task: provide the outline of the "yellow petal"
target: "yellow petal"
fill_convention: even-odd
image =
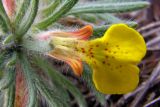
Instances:
[[[97,89],[101,92],[102,92],[106,94],[122,94],[127,93],[133,91],[136,87],[138,83],[139,79],[139,70],[137,66],[137,64],[144,56],[146,52],[146,46],[144,40],[140,34],[135,30],[123,24],[118,24],[111,26],[105,34],[104,37],[95,39],[90,41],[79,41],[77,45],[77,52],[81,54],[78,55],[91,66],[93,70],[93,80]]]
[[[93,81],[97,89],[98,90],[103,93],[106,94],[124,94],[132,91],[137,87],[139,80],[139,70],[137,66],[125,63],[122,63],[115,60],[107,60],[109,61],[104,63],[97,61],[96,60],[96,65],[92,66],[93,70]]]
[[[106,46],[106,51],[109,56],[114,56],[117,60],[126,61],[132,62],[136,64],[140,62],[140,61],[144,56],[146,53],[146,47],[145,42],[142,36],[135,30],[131,28],[124,24],[114,24],[116,25],[112,25],[106,32],[104,36],[103,38],[102,36],[102,40]]]

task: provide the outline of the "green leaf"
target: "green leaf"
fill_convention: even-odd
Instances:
[[[97,17],[102,20],[106,22],[108,24],[122,23],[125,23],[132,27],[137,27],[138,24],[137,23],[133,21],[129,21],[123,20],[113,15],[108,13],[103,13],[105,14],[97,14]]]
[[[20,26],[19,25],[22,21],[23,18],[29,7],[31,0],[23,0],[23,2],[22,2],[20,7],[16,15],[15,22],[16,26],[15,24],[16,28]]]
[[[0,94],[0,105],[4,105],[4,95],[5,93],[1,91]]]
[[[77,101],[79,105],[79,107],[86,107],[86,103],[84,98],[83,96],[77,88],[67,79],[61,74],[53,69],[53,68],[47,61],[40,58],[36,58],[35,63],[36,64],[41,68],[50,76],[52,80],[58,83],[65,88],[69,90],[72,95],[74,96]]]
[[[95,23],[97,22],[97,18],[95,14],[75,14],[75,16],[83,20],[88,22]]]
[[[4,53],[0,55],[0,60],[2,60],[2,62],[1,63],[6,64],[4,65],[2,66],[4,66],[3,69],[5,70],[3,78],[0,80],[0,90],[3,90],[7,88],[12,84],[13,84],[15,77],[16,73],[15,72],[15,63],[11,63],[14,61],[12,60],[16,60],[16,54],[13,54],[12,57],[8,58],[8,60],[7,64],[4,63],[6,62],[4,62],[5,58],[4,58],[6,53]]]
[[[107,13],[103,13],[105,14],[97,14],[97,17],[102,20],[106,22],[107,24],[120,23],[124,23],[124,21],[120,19],[119,18],[114,16],[114,15]]]
[[[6,52],[1,52],[0,55],[0,69],[1,71],[4,67],[4,63],[6,58],[5,59]]]
[[[40,29],[45,29],[52,24],[58,20],[70,10],[78,1],[79,0],[67,0],[62,4],[63,5],[58,8],[58,10],[57,8],[55,12],[48,17],[43,20],[35,25],[35,27],[39,28]]]
[[[49,6],[42,10],[42,13],[45,15],[43,16],[47,16],[53,13],[58,6],[60,5],[61,1],[62,0],[56,0],[52,1],[52,2]]]
[[[13,84],[15,77],[15,73],[16,75],[15,71],[15,67],[8,67],[6,71],[6,73],[3,77],[0,82],[0,90],[3,90],[7,88],[11,85]]]
[[[59,93],[60,97],[61,96],[63,96],[63,98],[61,97],[61,100],[64,101],[65,101],[69,103],[70,101],[70,97],[68,91],[69,90],[67,90],[60,84],[54,81],[52,81],[53,83],[53,88],[58,91],[56,92]]]
[[[14,52],[12,55],[12,56],[9,60],[6,65],[6,68],[11,68],[15,66],[16,65],[17,57],[17,53]]]
[[[79,4],[79,5],[74,7],[68,14],[68,15],[73,14],[88,13],[120,13],[133,11],[141,9],[147,7],[149,4],[149,2],[142,1],[139,1],[135,2],[129,2],[113,3],[100,3],[96,2],[98,3],[95,2],[86,4],[81,5],[83,4]]]
[[[12,26],[9,18],[5,11],[4,7],[3,6],[2,0],[0,0],[0,17],[2,18],[2,22],[3,20],[6,26],[7,25],[8,30],[11,30],[11,26]],[[5,25],[3,29],[7,29],[5,27]]]
[[[64,96],[59,96],[59,94],[58,96],[59,92],[56,92],[55,89],[52,89],[52,90],[48,88],[48,86],[44,84],[44,82],[39,79],[36,79],[36,86],[40,92],[40,94],[44,97],[51,107],[69,107],[66,101],[61,99],[63,99],[64,98],[60,98]]]
[[[8,36],[3,40],[2,44],[6,45],[6,44],[10,43],[13,39],[13,35],[11,33],[10,35],[6,35]]]
[[[26,56],[22,53],[20,53],[19,56],[19,61],[23,70],[22,70],[24,74],[27,84],[28,88],[27,86],[29,93],[29,98],[27,104],[28,102],[28,106],[26,107],[35,107],[35,106],[37,99],[35,98],[37,93],[36,90],[35,83],[34,79],[32,75],[33,71],[31,67],[29,62],[28,61]]]
[[[8,30],[7,24],[6,24],[4,19],[2,19],[4,18],[0,16],[0,27],[2,30],[2,31],[6,33]]]
[[[4,101],[3,107],[14,107],[15,95],[15,84],[14,84],[13,84],[9,86],[9,88],[5,90]],[[15,79],[14,82],[15,83]]]
[[[84,66],[84,70],[82,76],[82,77],[87,83],[87,85],[90,89],[91,87],[91,89],[95,95],[97,99],[101,104],[102,105],[104,106],[105,102],[105,95],[97,91],[92,80],[92,72],[88,65],[87,64],[83,64]]]
[[[19,31],[16,32],[18,36],[17,36],[20,40],[21,38],[21,36],[25,34],[31,26],[32,24],[33,23],[38,11],[39,0],[33,0],[31,1],[31,5],[30,8],[31,6],[30,11],[28,17],[22,22],[17,30]]]
[[[50,106],[53,107],[67,107],[67,105],[63,102],[64,101],[59,98],[62,96],[57,96],[57,92],[54,92],[54,89],[52,90],[49,89],[38,75],[36,75],[36,73],[32,70],[31,66],[24,55],[20,55],[19,60],[20,58],[20,62],[22,66],[25,77],[28,85],[29,93],[29,102],[28,107],[35,107],[36,101],[36,97],[35,99],[37,89],[39,90],[41,94],[45,97],[46,101],[49,102]]]

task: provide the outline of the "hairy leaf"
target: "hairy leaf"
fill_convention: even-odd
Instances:
[[[55,12],[48,17],[43,20],[35,25],[35,27],[39,28],[40,29],[45,29],[49,26],[55,22],[68,12],[77,2],[79,0],[66,0],[63,4],[63,5],[58,8]]]
[[[96,3],[96,2],[85,4],[81,5],[83,4],[79,4],[79,5],[74,7],[68,14],[68,15],[71,14],[89,13],[117,13],[128,12],[138,10],[146,7],[150,4],[147,2],[138,1],[136,2],[129,2],[113,3]]]
[[[36,61],[37,65],[41,68],[50,76],[53,81],[55,81],[60,84],[65,88],[69,90],[71,94],[72,93],[73,94],[78,103],[80,107],[86,107],[86,103],[84,98],[83,96],[77,88],[67,79],[61,74],[53,69],[53,67],[46,61],[40,58],[36,59]]]

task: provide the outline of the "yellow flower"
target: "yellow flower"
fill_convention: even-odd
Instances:
[[[138,84],[139,80],[139,69],[137,65],[145,55],[146,53],[146,47],[145,42],[142,36],[135,30],[131,28],[124,24],[114,24],[107,30],[103,37],[92,40],[85,40],[91,35],[92,31],[92,27],[90,26],[86,26],[85,28],[78,30],[80,31],[70,33],[68,32],[54,32],[50,34],[52,34],[51,41],[51,45],[55,48],[49,54],[50,56],[66,62],[71,66],[76,75],[81,75],[83,70],[82,62],[80,61],[84,61],[87,62],[92,69],[93,71],[93,81],[97,90],[98,90],[103,93],[108,94],[122,94],[130,92],[134,90]]]

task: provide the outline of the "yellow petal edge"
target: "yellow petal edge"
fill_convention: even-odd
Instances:
[[[92,49],[94,54],[91,55],[95,56],[91,59],[86,57],[85,59],[93,69],[93,81],[97,90],[98,90],[103,93],[108,94],[124,94],[133,91],[137,86],[139,82],[139,69],[137,65],[145,55],[146,53],[146,47],[145,42],[142,36],[135,30],[131,28],[124,24],[114,24],[108,29],[102,38],[95,39],[88,42],[88,45],[94,44],[95,46],[92,45],[93,49]]]

